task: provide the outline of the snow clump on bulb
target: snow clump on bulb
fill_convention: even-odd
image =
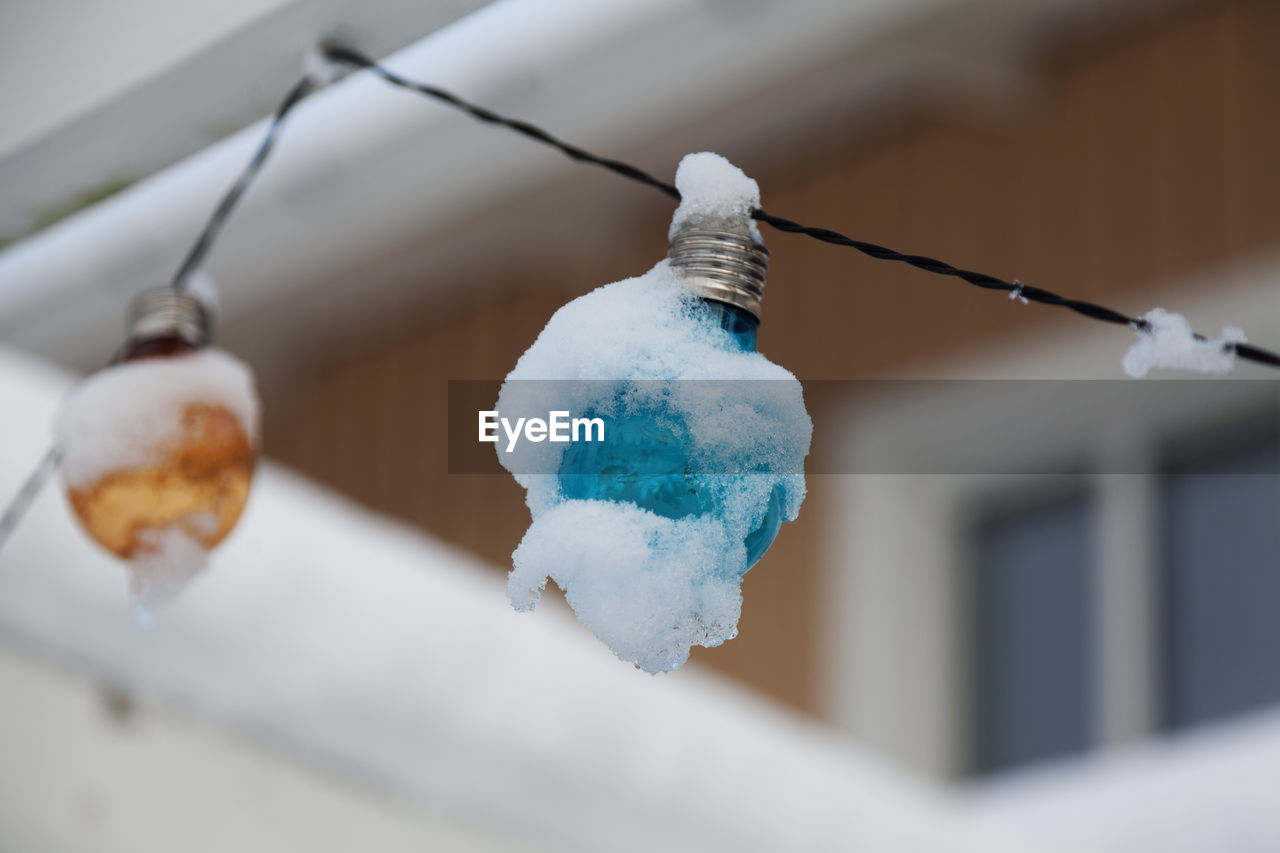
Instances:
[[[764,243],[755,222],[750,218],[752,211],[760,207],[760,194],[758,184],[721,155],[709,152],[702,152],[685,156],[677,168],[676,185],[681,194],[681,201],[673,216],[668,235],[672,240],[682,228],[690,225],[705,226],[727,221],[744,220],[748,223],[750,236],[758,242]]]
[[[61,473],[74,513],[90,536],[107,550],[130,564],[132,593],[142,608],[168,602],[204,567],[208,551],[224,539],[236,523],[247,501],[259,438],[259,405],[250,369],[224,351],[206,348],[159,358],[146,358],[118,363],[85,379],[66,397],[55,422],[55,445],[61,457]]]

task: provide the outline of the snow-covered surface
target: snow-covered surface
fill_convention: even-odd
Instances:
[[[534,380],[637,380],[625,386],[596,381],[555,383],[556,405],[576,414],[596,413],[615,423],[637,416],[679,424],[677,436],[698,466],[697,487],[713,497],[717,511],[671,520],[634,504],[595,500],[566,500],[556,475],[567,443],[526,443],[512,451],[497,444],[498,457],[526,490],[533,521],[514,556],[508,591],[517,610],[533,609],[549,577],[561,587],[579,619],[619,656],[649,672],[665,672],[683,665],[692,645],[715,646],[736,636],[741,606],[740,579],[747,566],[746,537],[762,523],[776,488],[782,493],[782,517],[795,520],[805,493],[803,462],[809,450],[812,427],[796,377],[756,352],[743,352],[665,259],[644,275],[601,287],[558,309],[506,379],[496,408],[505,416],[546,415],[546,384]],[[688,204],[703,212],[743,206],[756,185],[717,155],[688,156],[681,167]],[[682,205],[675,219],[693,214]]]
[[[746,225],[755,241],[763,242],[755,222],[750,217],[751,211],[760,207],[760,191],[756,182],[721,155],[709,152],[702,152],[686,155],[677,168],[675,183],[681,194],[681,201],[673,217],[669,232],[671,239],[683,227],[707,224],[713,226],[725,220]]]
[[[1069,849],[1099,853],[1133,853],[1138,850],[1165,853],[1272,853],[1280,849],[1280,711],[1272,712],[1156,740],[1108,754],[1012,775],[974,789],[966,804],[983,823],[1024,838],[1054,838]]]
[[[242,524],[215,555],[216,564],[147,632],[132,625],[117,567],[80,535],[59,495],[47,491],[0,555],[0,634],[16,643],[42,650],[138,692],[145,699],[177,703],[206,718],[457,815],[562,850],[663,851],[1026,851],[977,834],[935,792],[919,787],[840,738],[695,670],[657,680],[621,665],[564,614],[549,612],[528,620],[510,612],[498,573],[420,533],[370,514],[275,466],[264,465]],[[71,379],[0,348],[0,402],[5,453],[0,458],[0,494],[11,494],[48,442],[47,424]],[[6,784],[16,784],[22,769],[5,763],[0,772]]]
[[[241,361],[217,348],[206,348],[193,354],[128,362],[109,367],[85,379],[68,395],[55,421],[55,441],[62,455],[61,475],[72,488],[89,487],[111,471],[148,467],[158,464],[183,438],[183,409],[193,404],[219,404],[232,413],[256,445],[259,427],[259,405],[251,370]]]
[[[1145,377],[1152,368],[1178,369],[1208,374],[1221,374],[1231,371],[1235,364],[1236,356],[1231,344],[1244,342],[1247,338],[1239,327],[1225,326],[1220,337],[1215,338],[1197,339],[1189,322],[1184,316],[1156,307],[1142,317],[1150,326],[1150,331],[1137,331],[1139,339],[1127,352],[1123,361],[1124,370],[1130,376],[1137,378]]]

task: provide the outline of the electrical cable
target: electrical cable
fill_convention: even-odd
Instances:
[[[56,470],[60,457],[59,451],[51,446],[45,453],[38,464],[8,506],[0,520],[0,549],[3,546]]]
[[[287,115],[302,99],[317,87],[317,82],[308,74],[298,81],[289,91],[276,110],[265,134],[257,149],[236,180],[223,196],[193,245],[173,276],[171,286],[180,290],[190,289],[189,278],[202,262],[215,241],[225,223],[243,195],[262,168],[275,144]]]
[[[543,129],[524,121],[503,116],[487,108],[472,103],[441,88],[409,80],[350,48],[336,45],[322,46],[322,54],[331,61],[361,69],[369,70],[388,83],[446,103],[483,122],[503,126],[540,143],[553,147],[575,161],[598,165],[624,177],[653,187],[676,200],[680,200],[680,192],[676,187],[635,166],[616,160],[602,157],[559,139]]]

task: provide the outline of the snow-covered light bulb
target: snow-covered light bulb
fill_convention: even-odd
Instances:
[[[560,470],[560,486],[565,498],[630,502],[660,516],[677,519],[717,510],[722,499],[718,489],[708,488],[693,472],[686,445],[670,426],[674,414],[663,405],[659,411],[638,410],[611,424],[611,440],[606,443],[579,442],[568,445]],[[678,212],[671,232],[668,261],[672,269],[703,304],[711,324],[727,332],[726,343],[741,352],[756,352],[760,310],[770,254],[760,240],[749,217],[738,210],[726,211],[716,209]],[[743,573],[756,563],[774,541],[782,523],[782,488],[775,487],[761,522],[745,537],[746,557]]]
[[[144,607],[170,600],[205,563],[208,550],[220,543],[236,524],[247,501],[257,453],[259,407],[250,368],[223,351],[208,346],[210,322],[206,308],[197,297],[173,288],[144,291],[132,304],[128,338],[117,363],[87,378],[69,394],[59,413],[55,428],[62,475],[71,507],[87,533],[101,546],[130,564],[135,601]]]
[[[507,591],[517,609],[532,609],[549,577],[556,581],[579,617],[622,658],[654,673],[682,665],[692,645],[714,646],[736,635],[741,577],[770,546],[782,522],[796,517],[804,494],[803,464],[812,430],[796,378],[754,351],[768,255],[749,215],[759,202],[757,185],[721,156],[705,153],[686,156],[676,176],[683,200],[672,222],[669,257],[643,276],[605,286],[561,308],[508,377],[498,403],[499,412],[532,413],[549,394],[575,415],[604,418],[605,442],[536,443],[517,453],[499,451],[500,459],[525,487],[534,521],[516,553]],[[524,380],[568,380],[543,393],[544,384]]]

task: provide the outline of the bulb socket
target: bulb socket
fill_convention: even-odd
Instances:
[[[201,301],[190,293],[171,287],[161,287],[143,291],[136,295],[130,303],[128,311],[127,338],[131,345],[153,341],[169,340],[178,341],[194,349],[206,345],[212,338],[211,318]]]
[[[769,250],[746,233],[689,225],[680,228],[670,239],[668,258],[673,267],[679,271],[697,295],[702,298],[732,305],[746,311],[759,320],[768,267]]]

